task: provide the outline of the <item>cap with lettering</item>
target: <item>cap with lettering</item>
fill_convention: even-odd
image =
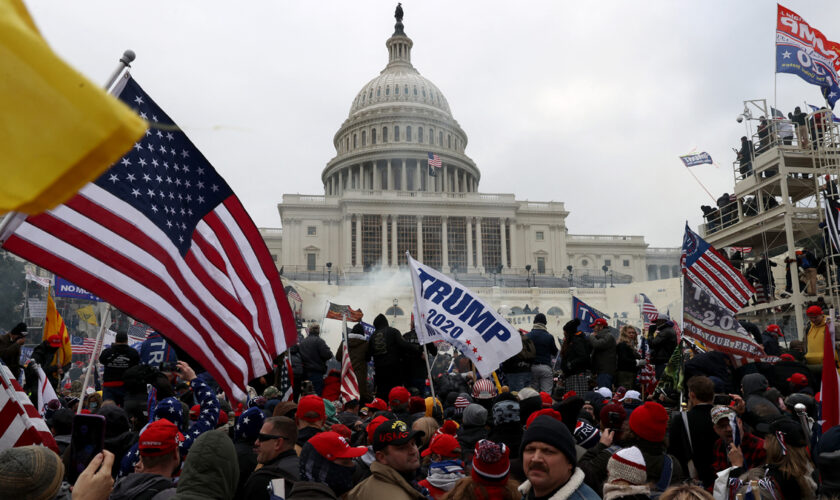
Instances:
[[[141,456],[158,456],[165,455],[174,451],[184,439],[183,435],[175,424],[166,419],[160,419],[149,424],[141,433],[138,444],[139,452]]]

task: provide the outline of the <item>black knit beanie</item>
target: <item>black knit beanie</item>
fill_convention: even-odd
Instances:
[[[581,322],[580,319],[576,318],[566,323],[563,327],[563,331],[565,332],[572,333],[576,333]]]
[[[573,467],[576,467],[577,457],[574,438],[566,426],[561,422],[549,416],[542,415],[535,418],[524,432],[520,448],[521,455],[528,443],[535,442],[541,442],[547,444],[556,448],[562,452]]]

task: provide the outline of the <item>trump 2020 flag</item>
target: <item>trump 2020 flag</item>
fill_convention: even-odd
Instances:
[[[690,167],[702,164],[712,164],[714,163],[709,153],[705,152],[701,152],[699,153],[694,153],[680,156],[680,158],[686,167]]]
[[[407,259],[410,267],[416,307],[414,320],[419,342],[423,344],[440,340],[450,343],[472,361],[481,377],[488,377],[504,361],[518,354],[522,348],[521,338],[511,325],[490,306],[477,297],[466,287],[430,267],[415,260],[407,253]]]
[[[572,300],[573,318],[581,319],[581,323],[579,326],[579,331],[586,333],[592,333],[591,323],[600,318],[608,319],[607,315],[590,306],[573,295]]]
[[[824,96],[832,108],[840,96],[837,71],[840,67],[840,59],[836,50],[840,50],[840,45],[827,39],[820,31],[813,28],[796,13],[778,4],[776,39],[776,72],[794,74],[811,84],[820,86]]]

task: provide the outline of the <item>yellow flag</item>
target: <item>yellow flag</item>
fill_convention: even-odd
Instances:
[[[77,313],[81,320],[90,324],[94,326],[98,326],[98,324],[93,306],[89,305],[84,307],[77,309]]]
[[[53,52],[39,33],[21,0],[0,0],[0,180],[0,214],[9,211],[40,213],[68,200],[82,187],[96,178],[128,151],[147,128],[146,123],[126,106],[67,65]]]
[[[58,312],[52,296],[48,294],[47,311],[43,331],[43,340],[50,341],[55,337],[55,345],[59,346],[56,356],[52,360],[51,364],[61,366],[71,362],[72,352],[71,343],[67,329],[62,317]]]

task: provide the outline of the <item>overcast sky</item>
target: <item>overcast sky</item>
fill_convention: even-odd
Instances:
[[[569,231],[578,234],[642,234],[652,246],[679,246],[685,219],[693,227],[702,221],[699,206],[713,202],[677,159],[694,148],[709,152],[720,167],[702,165],[692,170],[715,197],[733,190],[732,152],[746,128],[735,121],[746,99],[766,99],[786,112],[804,102],[821,103],[819,89],[790,74],[774,75],[775,1],[651,1],[545,2],[405,0],[405,32],[414,40],[413,65],[440,88],[469,140],[466,152],[481,169],[480,192],[515,193],[518,199],[565,201]],[[259,227],[280,227],[276,206],[283,193],[324,194],[319,174],[335,153],[332,140],[359,89],[383,69],[387,61],[385,41],[393,31],[394,1],[219,1],[215,0],[75,1],[24,0],[41,31],[57,53],[92,80],[103,85],[125,48],[138,53],[132,75],[186,132],[237,193]],[[840,2],[803,0],[782,2],[831,39],[840,40]]]

